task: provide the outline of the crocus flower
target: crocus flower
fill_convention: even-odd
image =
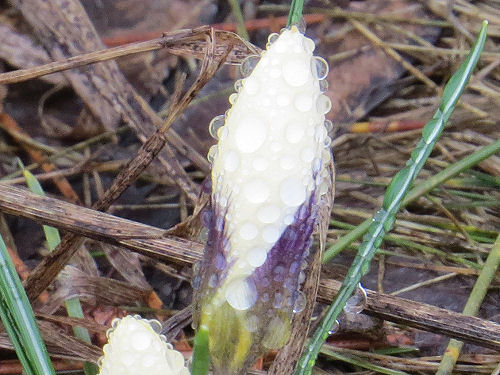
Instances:
[[[211,132],[217,134],[218,144],[211,149],[208,156],[212,163],[211,182],[211,207],[205,212],[204,219],[209,231],[204,257],[193,283],[196,291],[195,324],[204,325],[209,331],[209,347],[215,374],[220,375],[244,374],[257,358],[268,350],[281,348],[289,339],[292,315],[304,309],[305,297],[300,290],[313,230],[317,221],[319,201],[330,185],[331,177],[328,168],[331,158],[328,128],[331,123],[324,118],[331,106],[330,101],[323,93],[328,66],[323,59],[313,56],[314,42],[293,26],[277,34],[271,34],[267,48],[259,58],[254,57],[243,64],[243,71],[252,60],[258,60],[250,75],[234,84],[237,92],[230,97],[231,109],[222,117],[215,118],[211,124]]]
[[[161,329],[161,324],[154,320],[150,321],[143,319],[138,315],[134,316],[129,315],[121,319],[114,319],[111,327],[107,332],[108,342],[103,348],[104,355],[100,358],[99,363],[100,370],[99,375],[137,375],[141,374],[148,375],[189,375],[183,356],[180,352],[173,349],[172,345],[166,342],[165,337],[156,332]]]

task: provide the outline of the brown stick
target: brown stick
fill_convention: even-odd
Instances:
[[[500,350],[500,325],[483,319],[468,316],[430,305],[367,290],[367,305],[363,312],[392,322],[401,323],[416,328],[444,335],[473,343],[496,350]],[[335,280],[321,280],[318,296],[320,301],[331,303],[340,287],[341,283]]]

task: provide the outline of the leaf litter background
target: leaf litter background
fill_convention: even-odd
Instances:
[[[307,34],[317,42],[317,52],[330,62],[329,91],[333,107],[328,117],[335,123],[331,133],[337,169],[336,197],[328,239],[332,242],[347,231],[338,222],[356,225],[379,208],[385,185],[403,164],[418,139],[419,128],[431,117],[439,99],[439,90],[464,57],[457,52],[467,50],[484,17],[490,20],[490,34],[481,63],[466,94],[420,178],[424,180],[475,150],[498,139],[500,56],[498,52],[500,1],[336,1],[321,0],[305,2],[311,9]],[[0,87],[2,110],[0,140],[0,172],[6,183],[20,183],[16,157],[21,157],[26,165],[36,161],[34,153],[46,154],[48,147],[60,150],[109,130],[120,130],[117,135],[55,160],[55,170],[63,171],[77,195],[62,194],[41,168],[34,169],[49,196],[90,206],[140,146],[137,129],[121,129],[125,122],[119,113],[104,119],[95,115],[92,99],[77,94],[68,75],[57,73],[39,79]],[[164,320],[190,304],[190,267],[157,262],[116,247],[88,240],[48,291],[35,303],[50,350],[58,358],[96,359],[99,348],[76,345],[71,336],[71,319],[63,318],[62,300],[78,295],[84,303],[87,328],[94,333],[94,345],[103,345],[105,327],[114,317],[136,312]],[[398,216],[399,221],[392,233],[414,244],[423,245],[481,264],[500,229],[499,208],[500,161],[496,155],[432,192],[433,200],[421,198]],[[386,241],[364,282],[367,288],[460,312],[468,297],[478,271],[458,262]],[[235,31],[236,23],[228,1],[133,0],[81,1],[105,46],[114,46],[158,37],[163,32],[212,24]],[[403,346],[416,348],[405,357],[422,360],[410,368],[408,363],[368,357],[372,362],[414,373],[434,373],[440,356],[448,343],[446,337],[360,315],[345,315],[329,343],[350,355],[363,356],[357,350]],[[214,141],[207,132],[210,119],[225,112],[234,81],[239,73],[234,67],[225,64],[172,126],[188,147],[188,153],[175,155],[193,186],[198,186],[207,174],[209,165],[200,161]],[[195,202],[170,179],[161,163],[153,163],[110,209],[110,213],[167,230],[187,218]],[[167,114],[179,74],[187,73],[186,87],[196,79],[200,62],[188,54],[180,57],[161,50],[117,59],[117,63],[131,85],[162,118]],[[4,72],[49,63],[49,45],[58,41],[39,40],[21,14],[23,5],[14,0],[12,8],[7,2],[0,2],[0,56]],[[4,216],[0,230],[18,263],[18,271],[26,276],[46,252],[42,229],[34,222],[12,216]],[[280,30],[287,1],[240,1],[253,44],[263,48],[268,34]],[[459,370],[471,373],[492,373],[500,355],[491,350],[467,344]],[[498,277],[494,279],[478,317],[500,323]],[[355,254],[350,248],[323,267],[323,278],[341,280]],[[361,370],[350,365],[324,359],[319,365],[328,373],[352,373]],[[11,351],[0,351],[0,374],[18,369]],[[190,325],[175,331],[178,349],[189,351]],[[197,232],[188,225],[175,233],[184,236]],[[24,134],[21,138],[12,136],[13,127]],[[419,23],[399,22],[404,18],[419,19]],[[453,222],[472,230],[462,233]],[[333,9],[345,17],[328,17]],[[81,51],[98,41],[74,48]],[[4,336],[0,346],[9,347]],[[396,60],[402,55],[406,66]],[[201,241],[200,235],[188,239]],[[264,370],[271,358],[265,358]],[[79,68],[73,74],[90,68]],[[317,315],[322,311],[318,302]]]

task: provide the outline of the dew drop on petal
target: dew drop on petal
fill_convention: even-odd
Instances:
[[[319,88],[321,93],[323,93],[327,91],[329,87],[328,81],[325,79],[321,80],[319,80]]]
[[[300,157],[301,155],[301,160],[307,163],[311,163],[315,156],[313,148],[309,147],[305,147],[301,152]]]
[[[288,341],[290,336],[290,328],[288,319],[280,316],[276,315],[271,320],[268,325],[268,328],[264,337],[262,341],[263,346],[268,349],[278,349],[285,345]]]
[[[232,172],[236,171],[239,166],[240,162],[240,157],[236,151],[234,150],[230,150],[225,154],[224,163],[224,169],[229,172]]]
[[[268,37],[267,42],[272,45],[279,37],[279,34],[277,33],[271,33]]]
[[[270,194],[269,184],[265,181],[260,179],[256,179],[249,182],[245,185],[243,189],[243,193],[247,200],[252,203],[261,203],[267,200]]]
[[[332,121],[331,121],[327,119],[326,119],[324,123],[325,128],[328,133],[330,133],[333,129],[333,125]]]
[[[234,85],[234,88],[238,94],[243,87],[243,80],[240,79],[236,81]]]
[[[289,95],[281,94],[276,98],[276,102],[278,106],[283,107],[284,107],[288,106],[290,102],[290,98]]]
[[[283,65],[282,70],[284,79],[290,86],[295,87],[299,87],[304,85],[310,78],[310,71],[306,63],[302,60],[294,59],[290,59]]]
[[[283,304],[283,295],[280,293],[276,293],[274,297],[273,303],[273,307],[277,309],[281,308]]]
[[[300,180],[294,177],[290,177],[285,180],[281,183],[280,190],[280,195],[281,199],[286,205],[295,207],[300,205],[305,201],[306,195],[305,187],[301,184]]]
[[[256,78],[252,77],[248,77],[245,81],[244,85],[245,87],[245,91],[250,95],[254,95],[258,93],[259,89],[259,85]]]
[[[217,286],[218,278],[217,274],[213,274],[209,276],[208,286],[211,288],[213,288]]]
[[[257,300],[258,294],[256,287],[254,283],[251,279],[247,278],[245,279],[240,279],[234,280],[227,285],[225,296],[227,301],[234,309],[239,310],[246,310],[253,306]]]
[[[307,53],[311,53],[314,51],[315,47],[315,43],[312,39],[308,38],[303,38],[303,45],[304,49]]]
[[[309,111],[312,107],[313,103],[313,100],[311,96],[305,93],[300,93],[295,97],[294,104],[295,107],[298,111],[305,112]]]
[[[267,253],[265,249],[258,247],[254,248],[252,248],[247,254],[246,261],[253,267],[259,267],[263,264],[264,264],[267,258]]]
[[[218,135],[217,133],[219,129],[220,128],[224,126],[225,120],[225,115],[218,115],[211,120],[209,126],[209,132],[211,136],[215,139],[218,139]]]
[[[279,78],[281,75],[281,70],[279,68],[275,67],[274,67],[270,69],[269,74],[272,78]]]
[[[332,158],[330,149],[329,148],[325,148],[322,152],[322,156],[321,157],[324,165],[326,165],[330,162],[331,158]]]
[[[285,170],[290,170],[294,168],[297,165],[297,161],[295,157],[291,156],[284,156],[280,159],[279,163],[281,168]]]
[[[301,123],[297,122],[293,122],[286,125],[286,138],[289,142],[293,144],[297,143],[301,141],[304,135],[304,127]]]
[[[285,225],[289,225],[293,223],[294,219],[294,215],[290,214],[284,217],[284,221],[283,219]]]
[[[262,230],[262,237],[265,242],[270,244],[274,244],[279,238],[281,233],[279,227],[274,225],[266,225]]]
[[[218,149],[217,145],[212,145],[214,146],[211,146],[207,154],[207,160],[212,164],[216,156]]]
[[[267,169],[269,164],[267,160],[264,158],[260,157],[256,157],[252,162],[252,167],[257,171],[263,171]]]
[[[327,136],[328,137],[325,137],[323,144],[323,145],[325,148],[329,148],[331,144],[331,138]]]
[[[277,206],[271,205],[267,205],[262,207],[258,209],[257,216],[258,220],[262,222],[267,224],[276,222],[279,219],[280,215],[280,210]]]
[[[247,328],[249,332],[253,332],[257,331],[259,324],[259,318],[255,315],[250,315],[246,320],[246,328]]]
[[[241,74],[245,77],[249,76],[259,61],[260,60],[260,56],[256,55],[252,55],[245,58],[245,60],[241,63],[240,70]]]
[[[250,240],[254,239],[257,235],[258,234],[258,230],[257,226],[253,223],[252,222],[248,222],[244,224],[243,224],[239,230],[239,234],[243,240]]]
[[[228,100],[231,105],[234,105],[238,97],[238,94],[237,93],[233,93],[229,96]]]
[[[242,152],[247,153],[251,153],[257,151],[261,147],[265,140],[267,135],[267,131],[265,123],[257,118],[253,117],[248,117],[241,120],[238,124],[235,130],[236,142],[238,149]]]
[[[306,305],[306,299],[305,295],[302,291],[298,291],[297,296],[296,294],[295,300],[293,306],[293,313],[299,313],[303,311]]]
[[[332,106],[331,101],[328,97],[324,95],[320,95],[317,100],[316,105],[317,110],[319,114],[325,114],[329,112]]]
[[[326,78],[328,74],[329,70],[329,67],[327,61],[321,57],[317,56],[314,56],[312,60],[312,69],[313,73],[317,78],[318,80],[322,80]]]
[[[148,332],[143,330],[139,330],[141,331],[134,333],[131,338],[130,336],[130,341],[132,345],[133,348],[138,351],[142,351],[148,348],[151,344],[151,334]]]

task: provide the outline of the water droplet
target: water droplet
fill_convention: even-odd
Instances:
[[[152,319],[148,321],[148,323],[155,332],[159,334],[162,330],[162,326],[161,322],[155,319]]]
[[[293,223],[294,221],[294,215],[292,214],[290,214],[285,216],[283,221],[285,225],[289,225]]]
[[[257,331],[259,324],[259,318],[255,315],[250,315],[246,320],[246,328],[247,328],[249,332],[253,332]]]
[[[257,171],[263,171],[267,169],[269,164],[268,161],[264,158],[260,157],[256,157],[252,162],[252,167]]]
[[[267,131],[266,124],[262,121],[257,118],[253,117],[247,117],[242,119],[239,123],[235,124],[236,129],[235,130],[236,142],[238,149],[242,152],[247,153],[251,153],[257,151],[261,147],[265,140],[267,135]]]
[[[323,144],[323,145],[325,148],[329,148],[331,144],[331,138],[327,136],[328,137],[325,137]]]
[[[217,154],[218,147],[216,146],[218,145],[214,145],[212,146],[211,146],[207,154],[207,160],[208,160],[210,164],[212,164]]]
[[[331,101],[328,97],[324,95],[320,95],[317,100],[316,105],[317,110],[319,114],[325,114],[329,112],[332,106]]]
[[[322,144],[324,140],[327,134],[326,135],[326,130],[324,126],[321,124],[322,125],[317,125],[315,131],[315,139],[318,143]]]
[[[230,150],[225,153],[224,162],[224,169],[228,172],[232,172],[236,171],[239,166],[240,162],[240,158],[238,152],[234,150]]]
[[[289,142],[293,144],[297,143],[301,141],[304,135],[304,125],[298,122],[292,122],[286,125],[286,138]]]
[[[234,85],[234,88],[238,94],[243,87],[243,80],[240,79],[236,81]]]
[[[278,349],[285,345],[288,341],[290,336],[290,325],[289,320],[285,318],[277,315],[272,318],[268,325],[265,336],[263,337],[262,344],[265,348],[270,349]]]
[[[253,223],[252,222],[248,222],[244,224],[240,227],[239,233],[240,237],[244,240],[250,240],[254,239],[257,235],[258,234],[258,230],[257,226]]]
[[[269,301],[269,293],[263,293],[261,297],[261,301],[264,302],[264,303]]]
[[[254,77],[248,77],[247,79],[246,77],[244,84],[245,92],[249,94],[250,95],[254,95],[258,93],[259,89],[259,84],[256,78]]]
[[[317,56],[314,56],[312,60],[312,70],[315,77],[319,80],[324,80],[327,76],[329,71],[329,67],[327,61],[321,57]]]
[[[279,37],[279,34],[277,33],[271,33],[268,37],[267,42],[272,45]]]
[[[273,307],[277,309],[281,308],[283,304],[283,295],[280,293],[276,293],[274,297],[273,303]]]
[[[281,75],[281,70],[279,68],[275,67],[269,70],[269,73],[270,77],[275,78],[279,78]]]
[[[238,94],[237,93],[233,93],[229,96],[228,100],[231,105],[234,105],[238,97]]]
[[[315,48],[315,42],[311,39],[306,37],[304,38],[303,39],[303,46],[304,50],[306,53],[310,53],[312,54]]]
[[[310,70],[308,66],[304,60],[300,59],[291,59],[286,61],[282,68],[283,76],[286,83],[293,87],[299,87],[304,85],[310,78]]]
[[[258,63],[260,59],[260,56],[256,55],[252,55],[245,58],[245,60],[241,63],[240,70],[241,74],[245,77],[249,76]]]
[[[348,313],[358,314],[362,312],[366,308],[367,302],[367,296],[366,291],[362,285],[358,283],[358,286],[353,296],[349,298],[343,310]]]
[[[319,88],[321,93],[325,93],[328,90],[329,86],[328,82],[325,78],[324,80],[319,80]]]
[[[280,208],[274,205],[267,205],[262,207],[258,209],[257,216],[258,220],[262,222],[267,224],[276,222],[279,218],[280,214]]]
[[[267,258],[267,253],[265,249],[258,247],[251,249],[247,254],[246,260],[247,260],[249,264],[253,267],[259,267],[264,264]]]
[[[322,160],[324,165],[326,166],[330,161],[332,157],[330,148],[325,148],[322,152]]]
[[[284,107],[288,106],[290,102],[290,98],[289,95],[288,95],[280,94],[282,95],[278,95],[277,99],[276,97],[276,102],[278,106]]]
[[[209,132],[211,136],[215,139],[219,139],[217,133],[220,128],[224,126],[225,122],[225,115],[218,115],[211,120],[209,124]]]
[[[216,287],[218,282],[218,278],[217,274],[211,274],[209,278],[208,285],[211,289],[212,288]]]
[[[238,279],[233,281],[228,284],[226,289],[225,296],[227,301],[234,309],[239,310],[246,310],[253,306],[257,300],[258,294],[256,287],[254,283],[249,277],[245,279]]]
[[[277,265],[273,270],[273,277],[274,281],[279,282],[283,282],[286,274],[286,269],[285,267],[281,265]]]
[[[335,321],[332,325],[329,331],[328,332],[329,335],[333,335],[334,334],[338,331],[339,328],[339,324],[340,325],[338,320],[335,320]]]
[[[300,180],[294,177],[290,177],[285,180],[281,183],[280,190],[280,195],[281,199],[286,205],[295,207],[298,206],[304,202],[306,197],[306,192],[305,187],[301,184]]]
[[[311,163],[314,158],[315,154],[313,149],[310,147],[306,147],[308,148],[304,148],[301,152],[301,160],[307,163]]]
[[[330,183],[326,179],[322,179],[319,190],[319,193],[321,196],[325,194],[329,191]]]
[[[263,228],[262,233],[262,237],[265,242],[270,244],[274,244],[279,238],[281,233],[280,228],[274,225],[268,225]]]
[[[303,311],[305,307],[307,302],[305,294],[301,291],[297,291],[297,293],[295,297],[295,300],[293,306],[293,313],[299,313]]]
[[[120,318],[114,318],[111,323],[111,328],[112,330],[116,329],[119,324],[121,320]]]
[[[225,269],[226,265],[226,261],[225,257],[221,254],[217,254],[215,258],[214,264],[216,269],[218,270],[222,270]]]
[[[269,184],[265,181],[260,179],[256,179],[249,182],[243,187],[243,193],[248,201],[256,204],[261,203],[267,200],[270,194]]]
[[[326,119],[324,123],[325,128],[328,134],[329,133],[333,130],[333,125],[332,121],[331,121],[327,119]]]
[[[281,158],[279,162],[280,163],[280,167],[285,170],[290,170],[297,166],[297,159],[293,156],[285,156]]]
[[[305,112],[309,111],[312,107],[313,103],[313,100],[311,96],[306,93],[300,93],[295,97],[294,104],[295,107],[298,111]]]
[[[304,282],[306,277],[305,272],[301,271],[299,273],[298,279],[298,283],[301,284]]]

